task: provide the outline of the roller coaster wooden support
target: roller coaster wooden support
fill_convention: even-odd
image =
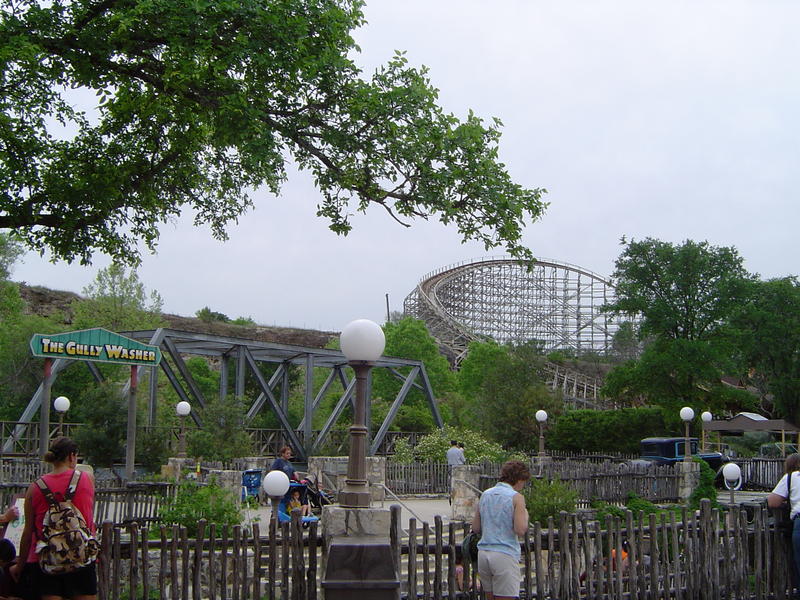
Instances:
[[[578,354],[584,352],[607,353],[619,324],[613,316],[601,310],[603,305],[614,300],[614,290],[610,281],[585,269],[565,263],[542,259],[536,261],[531,269],[510,257],[488,257],[448,266],[426,275],[406,298],[404,304],[404,312],[423,321],[455,368],[466,356],[469,344],[474,341],[492,339],[500,343],[540,342],[546,352],[557,350],[569,350]],[[548,362],[546,367],[551,387],[561,389],[566,401],[597,408],[606,405],[599,393],[600,382],[581,373]]]

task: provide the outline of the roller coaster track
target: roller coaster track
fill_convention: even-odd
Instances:
[[[613,288],[609,281],[585,269],[565,263],[544,259],[537,260],[532,271],[511,257],[485,257],[444,267],[426,275],[406,298],[404,304],[405,313],[423,320],[453,366],[458,366],[466,356],[470,342],[491,339],[502,343],[538,340],[549,350],[570,348],[574,350],[604,352],[608,350],[616,325],[611,316],[598,309],[613,297]],[[604,405],[599,392],[601,382],[582,373],[548,362],[544,367],[551,387],[561,389],[566,400],[581,404]]]

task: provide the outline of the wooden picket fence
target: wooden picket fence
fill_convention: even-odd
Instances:
[[[49,472],[49,466],[44,467],[42,462],[37,459],[17,459],[15,460],[0,460],[0,483],[20,483],[33,481],[44,473]]]
[[[534,466],[532,473],[534,479],[560,480],[578,492],[578,508],[588,508],[594,500],[617,504],[624,504],[630,494],[658,503],[674,503],[680,501],[680,473],[674,465],[652,465],[623,463],[608,461],[597,463],[580,460],[564,460],[546,461]],[[500,464],[489,463],[482,466],[483,472],[480,478],[479,489],[484,490],[496,484],[499,474]]]
[[[769,490],[773,489],[781,477],[784,473],[784,458],[766,458],[750,457],[748,458],[737,458],[733,461],[740,466],[743,480],[748,487],[752,487]]]
[[[568,484],[579,493],[579,506],[587,506],[593,499],[616,503],[624,502],[630,492],[654,502],[667,503],[679,501],[680,475],[672,465],[645,465],[625,463],[612,460],[597,462],[587,460],[558,459],[534,464],[531,472],[535,478],[558,479]],[[447,494],[450,490],[450,472],[447,464],[430,462],[406,464],[386,462],[386,486],[396,494]],[[481,489],[485,489],[496,483],[501,463],[481,463]]]
[[[136,521],[141,524],[156,521],[162,507],[173,502],[177,492],[177,484],[158,482],[128,482],[123,488],[104,488],[100,487],[95,490],[94,519],[97,524],[107,520],[116,523]],[[0,507],[6,507],[12,504],[14,498],[24,496],[29,484],[13,483],[0,483]]]
[[[450,492],[450,469],[446,463],[435,463],[431,462],[403,464],[386,461],[386,484],[396,495],[431,494],[445,494]]]
[[[637,516],[627,511],[624,519],[610,519],[602,525],[579,514],[563,514],[543,526],[535,523],[521,542],[521,598],[548,600],[599,599],[651,600],[660,599],[701,600],[743,599],[762,600],[788,598],[790,585],[787,542],[775,531],[767,508],[756,508],[750,517],[738,506],[723,515],[706,501],[698,512],[686,511]],[[141,527],[136,523],[116,526],[107,521],[102,528],[103,550],[99,565],[99,596],[101,600],[127,598],[248,600],[252,599],[315,600],[321,597],[322,565],[325,549],[316,523],[304,530],[296,514],[292,523],[225,527],[199,522],[197,536],[189,538],[185,529],[177,526]],[[439,516],[432,525],[411,520],[407,532],[400,529],[400,507],[392,506],[392,527],[388,533],[400,574],[402,596],[407,599],[480,599],[476,577],[469,561],[465,561],[464,590],[459,590],[456,581],[457,560],[466,526],[458,522],[445,525]],[[615,568],[612,556],[622,556],[624,540],[628,549],[629,566],[624,569]]]

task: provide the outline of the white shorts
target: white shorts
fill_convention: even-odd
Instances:
[[[518,597],[520,592],[521,572],[518,559],[506,553],[484,550],[478,550],[478,572],[483,591],[492,593],[496,596]]]

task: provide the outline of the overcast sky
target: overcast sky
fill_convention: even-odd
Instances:
[[[354,34],[362,50],[356,61],[369,73],[401,49],[413,65],[427,65],[444,107],[462,118],[470,108],[483,118],[498,117],[504,122],[501,156],[516,181],[527,187],[547,187],[550,206],[540,221],[527,227],[524,240],[537,256],[572,263],[608,276],[620,251],[619,239],[653,237],[678,243],[687,238],[738,247],[748,269],[766,278],[799,273],[798,267],[800,103],[800,2],[780,2],[603,0],[547,2],[532,0],[371,0],[365,9],[368,24]],[[403,300],[424,274],[448,264],[491,254],[478,244],[462,245],[456,232],[435,222],[416,222],[411,229],[402,228],[378,207],[352,219],[354,230],[348,237],[335,236],[315,214],[320,197],[307,174],[294,174],[278,199],[262,191],[255,195],[257,208],[229,228],[230,241],[216,242],[206,229],[192,228],[190,216],[162,227],[158,255],[145,257],[138,274],[146,286],[162,294],[165,312],[190,316],[205,305],[230,317],[249,316],[261,324],[339,330],[353,318],[385,319],[385,293],[393,310],[401,310]],[[98,255],[92,267],[54,265],[31,253],[14,270],[13,279],[79,293],[109,261]]]

